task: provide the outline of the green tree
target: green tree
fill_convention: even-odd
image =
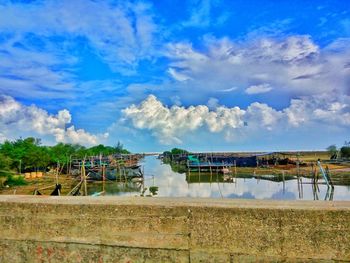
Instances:
[[[6,141],[2,144],[0,144],[0,170],[12,170],[16,169],[18,171],[34,171],[38,169],[45,170],[50,165],[56,165],[59,163],[67,168],[71,158],[83,158],[87,156],[103,154],[104,156],[116,153],[129,153],[120,142],[114,147],[101,145],[102,144],[89,148],[79,145],[60,143],[50,147],[41,145],[41,140],[29,137],[25,139],[21,138],[13,141]]]
[[[115,148],[114,148],[110,146],[105,146],[101,144],[96,146],[95,146],[88,149],[89,155],[93,155],[96,156],[101,154],[104,155],[109,155],[115,153]]]
[[[340,150],[342,158],[350,158],[350,146],[343,146]]]
[[[85,158],[83,157],[88,156],[87,148],[83,146],[79,145],[74,145],[74,148],[75,152],[74,156],[78,158]]]
[[[24,170],[30,171],[34,171],[40,169],[42,170],[46,168],[50,162],[50,157],[48,149],[44,146],[40,146],[41,142],[41,140],[39,139],[35,139],[31,137],[25,139],[17,145],[15,141],[15,147],[17,147],[22,150],[23,154],[22,158],[21,156],[22,163]]]
[[[23,139],[21,138],[11,142],[9,141],[5,141],[5,142],[1,147],[1,153],[8,157],[12,160],[11,167],[13,169],[17,169],[18,173],[23,168],[25,169],[32,166],[31,163],[30,156],[36,147],[39,147],[40,141],[39,139],[36,139],[32,137],[28,137],[30,138]]]
[[[0,154],[0,176],[6,176],[10,170],[10,168],[12,161],[10,158],[1,153]]]
[[[50,150],[51,161],[56,164],[58,163],[63,164],[68,164],[68,163],[70,160],[71,156],[75,155],[76,151],[77,151],[78,147],[71,144],[70,144],[59,143],[54,146],[50,147],[49,152]]]
[[[116,146],[113,148],[115,149],[114,153],[125,154],[129,154],[130,152],[128,150],[124,149],[124,148],[123,144],[119,141],[118,141]]]
[[[329,145],[331,146],[327,147],[327,150],[330,156],[330,159],[336,159],[337,157],[338,150],[336,146],[337,145]]]
[[[28,153],[26,154],[28,154],[25,159],[26,161],[26,169],[35,170],[33,171],[40,170],[46,170],[51,161],[51,157],[49,153],[49,149],[46,147],[42,147],[36,146],[38,147],[32,147]]]
[[[33,171],[39,169],[37,168],[45,169],[50,162],[50,157],[48,148],[44,146],[40,146],[42,140],[29,137],[25,139],[21,138],[11,142],[10,141],[6,141],[1,145],[0,149],[0,153],[5,156],[11,160],[10,165],[10,169],[15,169],[19,172],[28,171]]]
[[[181,154],[190,153],[188,151],[183,149],[178,148],[174,148],[171,150],[171,154],[175,155],[177,154]]]

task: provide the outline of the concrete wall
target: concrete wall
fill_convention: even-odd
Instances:
[[[130,197],[126,198],[110,197],[45,197],[23,196],[0,196],[0,262],[257,262],[306,262],[332,262],[336,260],[350,261],[350,202],[319,202],[299,201],[291,202],[269,201],[157,198]]]

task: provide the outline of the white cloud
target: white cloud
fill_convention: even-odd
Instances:
[[[169,67],[168,72],[175,80],[181,81],[185,81],[191,78],[189,78],[189,77],[182,73],[178,73],[174,68],[170,68]]]
[[[325,95],[321,95],[309,97],[305,97],[301,99],[295,99],[291,100],[291,104],[288,108],[284,109],[284,113],[288,120],[288,122],[291,126],[298,127],[306,123],[315,122],[319,124],[323,123],[327,123],[335,126],[333,127],[346,126],[350,126],[350,97],[344,95],[330,96],[326,94]]]
[[[272,133],[276,130],[281,130],[298,129],[302,124],[316,127],[322,124],[329,125],[334,125],[338,127],[350,127],[350,96],[341,96],[337,98],[329,98],[322,96],[316,96],[292,100],[290,106],[281,110],[277,110],[266,104],[255,102],[248,106],[246,110],[238,107],[229,108],[219,105],[217,100],[214,110],[210,110],[207,106],[203,105],[191,106],[187,108],[176,106],[169,107],[164,106],[155,96],[151,95],[138,105],[132,105],[123,110],[124,118],[124,123],[131,121],[133,127],[137,129],[143,129],[148,130],[163,144],[178,144],[182,142],[183,138],[202,129],[210,133],[218,133],[222,132],[226,140],[241,139],[235,135],[237,131],[251,135],[256,133],[257,137],[264,130]]]
[[[181,98],[177,95],[173,96],[170,98],[170,99],[173,104],[177,106],[181,106],[182,105]]]
[[[180,82],[168,88],[183,94],[189,85],[193,91],[200,91],[200,96],[204,98],[212,96],[213,92],[230,91],[232,87],[238,87],[237,92],[242,91],[248,86],[247,92],[251,94],[263,91],[270,91],[272,86],[274,91],[268,99],[275,100],[277,96],[292,96],[296,98],[301,96],[314,95],[332,92],[332,93],[349,94],[348,85],[350,73],[348,66],[349,62],[350,50],[349,40],[344,39],[335,41],[328,46],[321,48],[308,36],[302,35],[282,38],[273,38],[269,37],[251,38],[239,41],[233,41],[227,37],[219,39],[207,36],[203,38],[202,46],[196,50],[189,42],[182,42],[169,44],[166,56],[172,60],[171,66],[176,68],[176,74],[185,74],[188,79],[185,84]]]
[[[229,109],[224,107],[220,107],[215,111],[209,111],[208,107],[203,105],[191,106],[187,108],[176,106],[169,108],[164,106],[155,96],[151,95],[138,106],[133,105],[123,110],[124,117],[129,120],[131,120],[134,127],[140,129],[146,129],[151,131],[153,135],[157,137],[162,144],[181,143],[181,137],[192,131],[195,131],[202,127],[207,127],[212,132],[219,132],[225,127],[235,127],[242,126],[243,122],[239,119],[243,112],[238,108]]]
[[[258,48],[249,52],[249,53],[253,54],[256,58],[261,57],[265,60],[280,62],[295,62],[303,60],[310,58],[319,54],[319,49],[317,45],[307,36],[291,36],[282,41],[276,41],[271,39],[265,38],[262,39],[254,45]]]
[[[269,84],[265,83],[266,84],[254,85],[253,85],[249,87],[245,90],[245,94],[246,93],[250,95],[257,94],[266,93],[272,90],[272,88]]]
[[[191,61],[192,65],[195,66],[200,66],[199,62],[200,63],[204,63],[209,59],[206,55],[196,51],[193,49],[192,44],[185,42],[181,42],[179,43],[170,43],[167,47],[167,52],[165,55],[173,59],[177,62],[181,62],[179,63],[173,63],[176,65],[183,66],[187,65],[186,61]],[[183,65],[181,61],[185,63]]]
[[[85,59],[95,58],[108,65],[111,69],[125,75],[129,75],[136,72],[139,61],[154,56],[154,39],[157,29],[153,21],[152,6],[141,2],[135,3],[120,3],[88,1],[81,0],[71,1],[67,0],[59,1],[34,1],[30,3],[16,2],[0,2],[0,93],[21,99],[40,100],[54,99],[58,104],[50,103],[49,108],[57,109],[69,103],[86,103],[86,99],[92,92],[100,98],[105,89],[101,90],[101,84],[91,86],[85,85],[89,82],[81,83],[80,78],[81,66]],[[93,96],[95,101],[97,96]]]
[[[2,140],[7,139],[14,139],[22,134],[27,132],[41,136],[53,136],[56,142],[77,143],[84,145],[97,145],[101,140],[106,138],[109,134],[101,135],[94,135],[89,133],[82,129],[75,130],[75,126],[65,127],[71,123],[72,119],[70,112],[65,109],[60,111],[55,115],[50,114],[46,111],[34,105],[28,106],[22,105],[11,97],[7,96],[0,96],[0,127],[2,132],[1,134]]]
[[[207,105],[209,108],[210,109],[214,109],[218,107],[219,105],[219,100],[216,98],[210,97],[207,103]]]
[[[74,58],[69,55],[62,55],[61,51],[53,50],[49,47],[39,47],[40,50],[27,42],[32,41],[30,37],[24,39],[18,36],[7,39],[0,44],[0,58],[2,62],[0,65],[0,93],[18,97],[35,98],[39,97],[54,98],[58,99],[71,97],[71,92],[74,87],[74,79],[71,72],[72,67],[75,62]],[[60,71],[54,70],[62,66]]]
[[[62,1],[41,1],[30,4],[20,3],[13,3],[0,5],[0,31],[20,34],[24,34],[31,32],[42,37],[59,36],[68,36],[65,44],[71,44],[68,39],[85,37],[91,45],[106,62],[114,69],[119,71],[124,69],[124,72],[132,71],[140,59],[148,57],[153,51],[154,34],[156,34],[156,28],[150,6],[144,3],[127,3],[121,2],[116,4],[112,4],[107,2],[100,2],[79,0],[73,1],[66,0]]]
[[[182,26],[189,27],[197,27],[202,28],[210,26],[214,26],[218,25],[219,26],[226,22],[230,17],[230,13],[226,11],[227,12],[221,12],[220,14],[214,15],[213,9],[217,6],[219,2],[215,0],[196,0],[192,1],[189,1],[189,5],[190,15],[188,19],[182,23]]]
[[[222,92],[226,93],[234,91],[238,89],[237,87],[233,87],[229,88],[220,90],[218,90],[218,92]]]
[[[183,22],[184,27],[185,26],[202,27],[206,27],[210,24],[211,18],[210,14],[211,12],[211,8],[212,4],[210,0],[201,0],[197,1],[194,1],[193,5],[191,7],[191,12],[190,17],[187,21]]]
[[[261,126],[266,128],[269,130],[273,130],[271,129],[276,128],[280,121],[283,117],[283,113],[274,109],[266,104],[255,102],[250,105],[247,109],[246,114],[246,120],[249,126],[251,126],[255,128],[254,126]]]

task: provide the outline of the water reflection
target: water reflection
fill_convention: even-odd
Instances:
[[[143,189],[148,189],[153,186],[158,186],[158,196],[165,197],[199,197],[222,198],[266,199],[291,200],[303,199],[304,200],[350,200],[350,186],[336,186],[333,190],[322,184],[314,185],[311,179],[305,178],[301,178],[297,179],[293,177],[285,178],[285,181],[274,181],[271,176],[256,178],[251,175],[237,176],[232,182],[224,182],[221,174],[203,174],[199,175],[195,173],[187,174],[183,172],[174,172],[168,164],[162,164],[160,160],[153,156],[149,156],[144,159],[142,163],[144,167],[144,183],[129,183],[112,182],[106,183],[105,188],[107,195],[130,195],[128,196],[140,195]],[[101,191],[102,187],[101,183],[88,186],[90,193]]]
[[[129,195],[131,194],[136,195],[142,191],[142,184],[138,183],[130,182],[119,182],[111,181],[103,182],[99,181],[101,182],[92,182],[88,183],[88,194],[91,195],[98,193],[105,192],[107,196],[108,195]]]

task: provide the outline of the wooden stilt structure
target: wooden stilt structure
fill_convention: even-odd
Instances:
[[[83,182],[84,188],[84,196],[87,196],[87,180],[86,176],[85,163],[85,158],[82,163],[81,174]]]

